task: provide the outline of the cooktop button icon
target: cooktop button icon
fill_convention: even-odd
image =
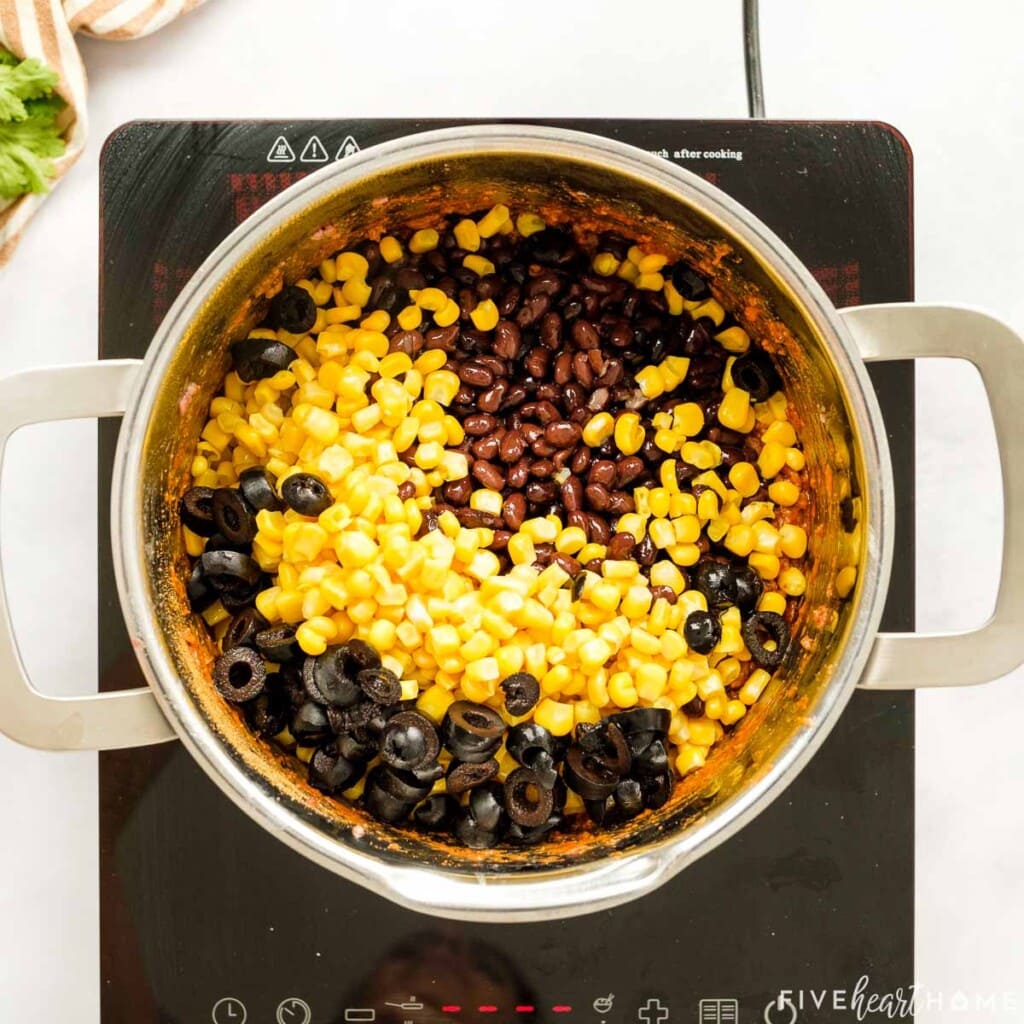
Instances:
[[[780,997],[770,1001],[766,1006],[764,1012],[764,1024],[797,1024],[798,1014],[796,1006],[790,1001]]]
[[[644,1005],[638,1008],[637,1015],[638,1019],[645,1024],[663,1024],[669,1017],[669,1010],[658,998],[650,998]]]
[[[289,997],[282,1001],[276,1009],[276,1024],[311,1024],[312,1018],[312,1012],[310,1006],[303,1000],[297,997]]]
[[[226,997],[217,1001],[212,1008],[211,1017],[213,1024],[245,1024],[247,1017],[247,1011],[245,1006],[239,999],[232,997]]]
[[[712,999],[702,999],[699,1004],[699,1024],[738,1024],[739,1010],[738,1000],[730,998],[716,998]]]
[[[593,1008],[595,1012],[601,1015],[606,1015],[611,1011],[615,998],[613,992],[607,995],[596,998],[593,1002]]]

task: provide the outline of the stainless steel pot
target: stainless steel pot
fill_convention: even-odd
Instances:
[[[967,684],[995,678],[1024,661],[1024,522],[1013,514],[1024,506],[1024,344],[1008,327],[978,311],[952,307],[893,305],[836,311],[809,273],[779,239],[746,210],[700,178],[634,148],[580,133],[537,127],[475,126],[428,133],[370,149],[301,180],[239,227],[199,269],[162,324],[144,359],[35,370],[0,381],[0,444],[25,423],[66,418],[124,415],[111,495],[113,554],[124,617],[150,688],[78,698],[49,698],[35,689],[20,661],[4,596],[0,595],[0,728],[14,740],[49,749],[112,749],[180,738],[210,777],[256,821],[310,859],[403,905],[441,917],[501,921],[562,917],[606,908],[649,892],[734,833],[783,791],[825,739],[857,685],[876,688]],[[667,806],[614,831],[564,838],[532,850],[468,851],[379,823],[310,789],[293,766],[251,735],[208,683],[213,647],[184,598],[185,557],[173,509],[186,485],[192,446],[227,365],[226,346],[259,320],[267,296],[346,243],[383,224],[483,206],[499,200],[646,238],[674,256],[684,255],[712,275],[721,301],[781,352],[788,389],[801,418],[813,496],[812,566],[800,630],[801,639],[755,709],[714,753],[705,769],[683,781]],[[876,635],[889,577],[893,540],[893,486],[884,429],[863,361],[927,356],[967,358],[980,369],[991,403],[1002,459],[1005,517],[1003,572],[995,614],[979,631],[950,635]],[[859,495],[860,523],[854,534],[843,534],[837,506],[850,491]],[[858,586],[845,602],[836,598],[835,574],[846,563],[858,566]]]

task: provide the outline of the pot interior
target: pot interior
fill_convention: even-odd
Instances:
[[[140,470],[143,555],[147,565],[148,601],[165,652],[185,690],[174,697],[192,703],[212,741],[221,744],[251,785],[245,799],[257,790],[342,848],[462,873],[523,873],[560,869],[665,843],[683,831],[697,845],[723,809],[754,791],[776,764],[809,739],[837,700],[844,704],[855,681],[838,664],[860,612],[861,586],[844,602],[836,596],[835,576],[843,565],[857,564],[864,579],[864,560],[879,557],[865,515],[878,480],[866,479],[862,440],[851,427],[854,396],[836,366],[834,328],[800,302],[779,268],[704,209],[700,192],[681,179],[672,189],[588,158],[582,147],[574,154],[489,149],[485,142],[454,154],[378,169],[367,159],[363,176],[336,186],[322,173],[319,187],[306,189],[300,202],[279,200],[272,215],[244,238],[244,254],[224,273],[198,283],[200,304],[187,323],[170,314],[160,345],[173,350],[147,419]],[[714,746],[706,766],[680,783],[668,805],[615,829],[566,834],[533,848],[476,852],[371,819],[360,810],[319,794],[304,782],[302,766],[249,733],[238,711],[225,704],[209,680],[214,651],[201,620],[190,613],[184,594],[187,562],[174,509],[189,483],[188,468],[211,400],[228,368],[227,347],[255,325],[283,281],[292,282],[351,241],[384,235],[390,226],[408,222],[427,227],[447,212],[475,212],[496,202],[541,212],[547,220],[618,232],[675,257],[685,257],[709,278],[714,294],[745,328],[776,353],[807,455],[810,488],[808,589],[787,660],[764,695],[733,732]],[[860,521],[852,534],[844,531],[839,507],[853,494]]]

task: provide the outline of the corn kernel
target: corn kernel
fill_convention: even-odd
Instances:
[[[586,532],[581,527],[566,527],[555,539],[556,550],[565,554],[574,555],[584,547],[587,542]]]
[[[495,273],[495,265],[491,261],[480,255],[471,254],[464,257],[463,262],[463,267],[472,271],[481,277],[491,275]]]
[[[436,248],[439,242],[439,236],[437,230],[430,228],[415,231],[408,243],[409,251],[415,254],[419,254],[428,252]]]
[[[450,706],[455,700],[455,696],[440,685],[436,684],[420,693],[416,706],[418,710],[436,724],[440,724]]]
[[[794,524],[784,524],[780,531],[779,549],[782,554],[793,559],[798,559],[803,557],[807,549],[807,534],[803,528]]]
[[[758,467],[763,478],[769,479],[777,475],[786,464],[786,449],[776,442],[768,442],[763,447],[758,457]]]
[[[434,370],[425,375],[423,391],[424,398],[437,403],[442,406],[448,406],[454,398],[460,387],[461,383],[457,375],[449,370]]]
[[[777,614],[782,614],[786,611],[787,603],[784,595],[778,591],[765,591],[759,599],[756,607],[758,611],[773,612]]]
[[[750,410],[750,396],[748,392],[740,388],[733,388],[725,394],[719,406],[718,413],[719,422],[728,429],[740,431],[746,426],[748,414]]]
[[[550,698],[545,698],[537,706],[534,713],[534,721],[556,736],[565,736],[572,730],[574,722],[574,712],[571,704],[562,703]]]
[[[807,583],[804,573],[798,568],[791,566],[780,571],[778,575],[778,584],[781,591],[789,596],[796,597],[802,596],[805,592]]]
[[[611,414],[606,412],[602,412],[592,416],[583,428],[582,437],[584,443],[591,447],[597,447],[613,435],[615,427],[615,421]]]
[[[788,480],[775,480],[768,488],[768,495],[772,502],[784,507],[790,507],[796,504],[799,499],[800,493],[797,485]]]
[[[402,309],[397,316],[397,321],[402,330],[407,331],[411,331],[417,329],[422,324],[422,311],[418,305],[411,305]]]
[[[596,254],[592,262],[592,268],[599,276],[606,277],[614,275],[619,267],[619,261],[611,252],[602,252]]]
[[[499,320],[499,314],[496,304],[490,299],[486,299],[477,305],[475,309],[469,314],[474,325],[478,330],[489,331],[495,328]]]
[[[381,257],[389,264],[392,264],[402,259],[403,255],[403,250],[400,242],[392,236],[386,236],[380,240],[379,246]]]
[[[631,412],[621,413],[615,424],[614,431],[615,444],[624,455],[632,455],[639,451],[645,441],[645,432],[638,414]]]
[[[618,708],[625,709],[635,706],[639,702],[639,697],[631,675],[627,672],[616,672],[608,679],[608,693],[611,700]]]
[[[664,277],[659,273],[656,272],[648,273],[639,272],[634,284],[638,289],[656,291],[661,291],[665,283]]]
[[[477,222],[478,231],[481,238],[489,238],[498,233],[504,223],[510,220],[510,213],[508,207],[503,204],[497,204]]]
[[[747,498],[753,496],[760,487],[761,481],[754,466],[748,462],[742,461],[734,464],[730,469],[728,476],[729,482],[739,493],[742,497]]]
[[[854,566],[846,566],[837,573],[836,580],[836,589],[837,593],[840,598],[846,598],[851,592],[856,581],[857,573],[857,568]]]
[[[751,342],[748,333],[737,325],[715,334],[715,338],[726,351],[736,354],[742,354],[749,350]]]
[[[445,327],[452,325],[458,320],[461,314],[461,310],[459,304],[453,299],[448,299],[444,307],[440,310],[434,313],[433,319],[438,326]]]
[[[653,399],[658,397],[666,390],[657,366],[648,365],[635,374],[635,379],[642,393],[646,398]]]
[[[520,235],[525,238],[544,229],[547,226],[545,221],[537,214],[529,212],[524,212],[517,217],[516,222],[516,228]]]
[[[763,580],[771,580],[778,577],[780,570],[779,558],[772,554],[756,552],[751,554],[748,560],[751,567],[755,569]]]
[[[503,498],[501,492],[488,489],[477,489],[470,495],[470,508],[474,510],[488,513],[496,516],[501,514],[503,505]]]
[[[475,253],[480,247],[480,235],[475,222],[467,218],[458,222],[452,231],[459,247],[471,253]]]

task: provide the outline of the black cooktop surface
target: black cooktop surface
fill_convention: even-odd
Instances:
[[[501,926],[444,922],[403,910],[303,859],[253,823],[210,783],[178,743],[100,757],[102,1024],[407,1024],[562,1021],[566,1024],[787,1024],[858,1019],[830,998],[818,1009],[815,992],[853,988],[867,974],[869,992],[890,992],[913,983],[914,702],[912,694],[858,693],[821,751],[793,786],[750,826],[654,894],[612,911],[546,924]],[[114,133],[104,152],[101,174],[100,348],[102,357],[140,357],[171,302],[211,249],[256,208],[307,172],[375,143],[456,121],[352,120],[306,122],[133,123]],[[899,134],[880,124],[621,120],[552,122],[610,136],[653,151],[704,176],[753,210],[808,264],[837,306],[912,298],[911,163]],[[898,500],[896,556],[883,626],[896,631],[914,629],[914,384],[911,364],[871,367],[889,432]],[[100,664],[102,689],[143,684],[121,620],[105,530],[100,532]],[[109,478],[118,424],[100,423],[100,522],[108,522]],[[793,991],[792,1008],[765,1009],[781,990]]]

